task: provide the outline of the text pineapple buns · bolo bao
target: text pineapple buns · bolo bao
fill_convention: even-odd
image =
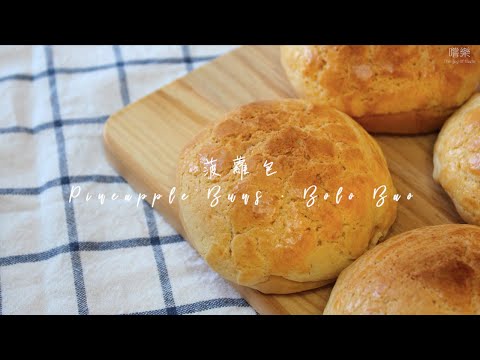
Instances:
[[[288,78],[299,95],[315,103],[332,106],[346,113],[358,121],[367,131],[385,133],[414,134],[438,130],[446,119],[474,93],[480,83],[480,46],[457,45],[453,46],[392,46],[370,45],[346,46],[282,46],[281,51],[281,59]]]
[[[386,161],[378,144],[364,129],[348,116],[333,108],[314,105],[304,101],[291,99],[253,103],[241,107],[225,115],[221,120],[199,134],[181,153],[177,175],[178,192],[189,195],[185,200],[179,200],[180,216],[187,237],[212,268],[232,282],[254,288],[266,293],[291,293],[318,287],[330,282],[347,266],[386,235],[396,216],[397,202],[387,199],[380,208],[372,198],[373,189],[384,184],[392,195],[395,191]],[[317,187],[317,201],[307,206],[305,191]],[[232,167],[239,156],[245,160],[244,174]],[[336,195],[341,186],[344,192],[338,204]],[[246,205],[242,194],[249,194],[250,198]],[[213,173],[205,164],[214,164]],[[233,203],[228,194],[237,194]],[[222,196],[215,202],[214,194]],[[349,193],[355,194],[352,199],[348,200]],[[325,200],[324,193],[329,193],[330,197]]]

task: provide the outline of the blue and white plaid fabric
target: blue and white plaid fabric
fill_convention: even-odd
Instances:
[[[109,115],[130,103],[221,54],[232,47],[186,46],[2,46],[0,50],[0,314],[255,314],[254,310],[224,281],[209,268],[190,247],[164,220],[145,203],[140,206],[120,204],[108,200],[110,194],[136,194],[110,166],[105,158],[102,143],[102,127]],[[68,202],[71,187],[81,185],[82,195],[72,202]],[[103,205],[95,198],[100,192],[108,198]],[[84,196],[88,192],[94,196],[88,203]]]

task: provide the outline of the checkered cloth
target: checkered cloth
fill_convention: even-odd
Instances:
[[[223,280],[211,270],[189,245],[146,203],[132,204],[119,203],[108,199],[113,193],[137,195],[111,167],[105,158],[102,143],[103,124],[110,114],[224,52],[232,47],[184,46],[60,46],[4,47],[0,48],[0,314],[255,314],[254,310]],[[68,201],[72,186],[81,186],[81,195],[72,202]],[[96,196],[103,192],[107,198],[102,206]],[[89,202],[85,197],[87,191],[94,196]]]

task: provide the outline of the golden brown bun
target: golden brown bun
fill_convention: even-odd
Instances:
[[[470,57],[453,58],[449,56],[449,46],[381,46],[368,45],[364,46],[282,46],[281,51],[281,59],[288,78],[299,95],[319,104],[332,106],[350,115],[370,132],[409,134],[425,133],[439,129],[448,116],[471,96],[480,83],[480,46],[456,46],[470,48]],[[454,64],[447,62],[453,60],[466,60],[475,62]]]
[[[332,108],[315,106],[302,100],[283,100],[248,104],[229,113],[219,122],[196,137],[182,152],[178,168],[178,191],[189,194],[189,199],[180,202],[180,217],[188,238],[213,269],[229,280],[268,293],[291,293],[319,287],[333,280],[344,268],[387,233],[396,216],[396,203],[388,200],[381,208],[376,208],[372,195],[374,188],[386,183],[391,195],[395,191],[384,156],[375,140],[348,116]],[[217,159],[217,172],[222,175],[211,180],[202,173],[202,157]],[[241,181],[238,174],[232,174],[233,160],[238,156],[245,156],[249,173]],[[320,200],[308,209],[303,198],[304,189],[316,184]],[[220,184],[222,197],[217,206],[211,208],[206,191],[214,184]],[[266,160],[273,163],[272,170],[278,173],[267,177],[263,166]],[[335,196],[340,185],[344,188],[342,203],[335,205]],[[263,191],[259,206],[254,206],[255,191]],[[251,198],[246,207],[241,200],[241,193],[249,193]],[[228,193],[237,193],[237,200],[231,204],[227,199]],[[332,196],[326,201],[322,198],[327,190]],[[355,196],[350,202],[347,198],[351,191]]]
[[[454,224],[420,228],[391,238],[366,253],[340,274],[323,314],[480,314],[480,227]]]
[[[435,180],[439,182],[452,199],[461,217],[468,223],[480,225],[480,94],[475,94],[470,100],[447,120],[438,137],[434,149],[434,169],[433,176]]]

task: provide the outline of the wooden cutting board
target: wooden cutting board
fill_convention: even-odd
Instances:
[[[177,158],[182,148],[201,128],[218,119],[228,110],[248,102],[296,96],[287,80],[280,65],[278,46],[245,46],[225,55],[130,105],[111,116],[104,127],[105,148],[112,164],[136,191],[149,194],[150,200],[154,192],[164,194],[160,201],[155,202],[155,207],[182,236],[183,230],[178,219],[178,204],[168,205],[168,193],[175,184],[175,171]],[[449,199],[442,190],[432,179],[432,152],[436,134],[422,136],[375,136],[386,156],[397,190],[404,198],[410,191],[414,197],[409,201],[400,200],[397,220],[391,231],[392,235],[422,226],[456,222],[462,222]],[[331,287],[289,295],[265,295],[255,290],[234,285],[243,297],[261,314],[322,314],[330,293]]]

